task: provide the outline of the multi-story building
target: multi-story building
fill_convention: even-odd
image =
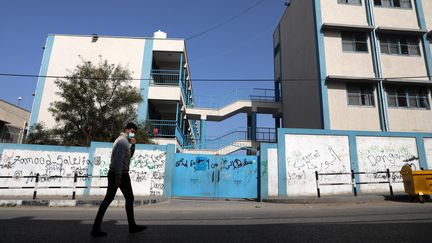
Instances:
[[[151,38],[118,37],[91,35],[86,36],[70,35],[49,35],[45,47],[30,120],[30,126],[39,122],[44,122],[47,127],[52,129],[57,123],[49,110],[50,104],[60,98],[56,93],[59,89],[55,83],[56,77],[63,77],[69,74],[69,70],[74,70],[83,60],[97,63],[102,60],[107,60],[111,64],[119,64],[131,71],[133,78],[131,85],[140,89],[143,100],[138,106],[137,112],[138,120],[150,122],[154,128],[152,134],[154,142],[160,144],[174,143],[191,152],[196,149],[207,149],[209,153],[230,153],[239,149],[253,145],[258,146],[256,141],[272,141],[276,139],[274,129],[262,128],[257,128],[257,113],[273,114],[278,122],[281,112],[281,105],[274,95],[274,90],[261,89],[239,90],[215,97],[211,96],[198,96],[194,99],[189,63],[184,39],[166,38],[166,33],[159,31]],[[206,121],[221,121],[240,113],[248,113],[247,127],[240,131],[229,132],[217,139],[207,140],[205,129]]]
[[[30,121],[30,126],[38,122],[44,122],[48,128],[54,127],[56,122],[49,109],[51,103],[60,97],[55,93],[59,90],[55,83],[55,78],[49,77],[62,77],[68,75],[70,70],[74,70],[83,60],[95,63],[105,60],[112,64],[119,64],[131,71],[133,78],[131,85],[140,89],[144,101],[138,105],[138,121],[150,121],[154,128],[154,141],[160,144],[173,143],[183,144],[185,138],[194,139],[198,135],[195,121],[188,119],[184,116],[184,107],[192,102],[192,85],[190,81],[190,72],[185,43],[183,39],[166,38],[166,34],[158,30],[152,38],[117,37],[92,35],[85,36],[73,35],[49,35],[46,42],[41,68],[36,90]]]
[[[5,101],[0,99],[0,143],[22,143],[26,135],[27,129],[28,120],[30,116],[30,112],[18,106]]]
[[[281,90],[283,109],[283,127],[292,128],[311,128],[341,130],[397,131],[432,131],[431,88],[432,58],[431,52],[432,8],[432,0],[295,0],[290,3],[274,33],[275,88]]]

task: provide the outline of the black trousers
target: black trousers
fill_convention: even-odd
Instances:
[[[128,222],[129,226],[134,226],[135,224],[133,207],[134,201],[134,197],[131,184],[130,177],[128,173],[123,173],[121,177],[121,182],[120,187],[116,186],[116,177],[115,172],[109,171],[108,176],[108,185],[106,195],[103,201],[100,206],[98,211],[94,222],[93,229],[100,229],[100,226],[105,213],[107,209],[115,197],[118,188],[120,189],[124,196],[126,201],[125,206]]]

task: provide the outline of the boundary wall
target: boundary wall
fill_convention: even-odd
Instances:
[[[278,144],[261,143],[261,154],[260,158],[261,168],[261,195],[263,199],[317,196],[317,185],[316,174],[328,174],[341,173],[337,175],[321,175],[319,179],[320,184],[327,184],[320,187],[321,195],[334,195],[353,194],[353,180],[357,186],[356,192],[366,194],[389,194],[389,184],[381,183],[388,180],[392,184],[394,193],[404,193],[402,177],[399,172],[404,164],[410,163],[414,170],[426,169],[432,169],[432,133],[375,132],[355,131],[316,130],[310,129],[278,129]],[[390,172],[390,179],[385,172],[388,168]],[[351,177],[353,171],[355,175],[354,181]]]

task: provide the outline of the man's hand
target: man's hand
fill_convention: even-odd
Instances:
[[[130,141],[131,144],[136,144],[136,139],[135,138],[131,138]]]
[[[116,175],[116,178],[115,183],[117,187],[120,187],[121,183],[121,175]]]

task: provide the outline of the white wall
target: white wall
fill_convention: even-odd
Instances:
[[[330,122],[331,129],[336,130],[356,130],[377,131],[381,131],[379,112],[377,102],[377,94],[376,89],[373,89],[374,101],[375,106],[358,106],[348,105],[347,91],[345,83],[328,83],[327,86],[329,106]]]
[[[278,179],[279,181],[278,172],[278,160],[277,149],[275,148],[273,148],[268,149],[268,150],[267,173],[268,171],[268,189],[267,187],[269,197],[277,197],[278,195]]]
[[[432,29],[432,1],[428,0],[422,0],[422,7],[424,12],[424,16],[427,27],[427,28],[430,32]]]
[[[180,93],[181,91],[179,87],[169,86],[159,86],[151,85],[149,88],[148,99],[161,100],[180,100]]]
[[[325,23],[336,23],[356,25],[364,25],[362,26],[368,25],[365,5],[365,1],[362,1],[362,5],[340,4],[337,3],[337,0],[333,1],[325,0],[321,0],[322,22]]]
[[[369,36],[368,37],[368,52],[343,52],[342,47],[342,41],[341,32],[331,31],[326,31],[324,35],[324,41],[326,64],[327,75],[343,76],[360,77],[367,77],[371,78],[375,77],[372,59],[372,53],[370,45]]]
[[[375,6],[373,10],[374,12],[375,20],[377,27],[381,27],[404,28],[419,29],[419,26],[417,21],[417,17],[416,13],[415,4],[412,0],[412,9],[393,8],[385,7],[379,7]],[[429,1],[431,0],[426,0]],[[424,2],[426,1],[421,1]]]
[[[425,138],[424,141],[425,150],[427,162],[427,168],[423,168],[425,169],[432,170],[432,138]]]
[[[40,187],[49,186],[64,186],[73,187],[73,174],[83,175],[106,176],[108,172],[109,168],[111,152],[111,148],[95,148],[94,158],[89,158],[89,153],[85,152],[71,152],[15,149],[4,149],[0,158],[0,176],[33,176],[39,173],[41,177],[39,184]],[[130,165],[130,175],[133,189],[135,196],[162,196],[164,185],[165,166],[166,158],[166,152],[158,150],[136,150]],[[0,179],[0,184],[3,186],[14,187],[35,186],[35,178],[24,178],[20,179],[16,178],[8,179]],[[38,195],[42,196],[47,195],[68,196],[72,196],[72,188],[65,189],[38,189]],[[89,181],[83,178],[79,178],[76,186],[83,186],[87,185],[96,186],[107,186],[107,178],[93,178]],[[12,195],[29,196],[33,194],[33,189],[6,189],[0,190],[0,195]],[[107,189],[90,188],[90,195],[105,195]],[[70,178],[55,179],[46,178],[50,176],[61,176]],[[84,195],[84,189],[76,189],[77,195]]]
[[[430,122],[432,119],[432,109],[418,109],[412,108],[414,109],[402,108],[390,107],[387,109],[389,128],[390,131],[415,132],[432,132],[432,123]],[[432,98],[429,92],[429,101]]]
[[[393,183],[393,192],[404,192],[404,190],[401,176],[399,172],[403,166],[407,163],[402,161],[414,157],[418,157],[418,155],[415,138],[387,137],[357,137],[357,145],[358,163],[359,171],[364,172],[373,172],[384,171],[388,168],[391,172],[391,181]],[[363,193],[389,193],[389,188],[388,184],[370,184],[368,185],[361,185],[359,190]],[[386,174],[370,174],[366,175],[360,175],[360,180],[366,182],[371,182],[386,181],[387,177]],[[420,169],[418,161],[413,161],[415,168]]]
[[[299,135],[285,134],[285,157],[283,163],[286,163],[286,174],[287,196],[316,196],[317,192],[315,176],[315,171],[322,173],[333,173],[350,172],[351,170],[349,151],[348,136],[308,135]],[[321,186],[321,194],[336,194],[351,193],[351,186]],[[339,175],[337,176],[320,176],[320,183],[326,183],[345,182],[350,183],[350,175]]]
[[[184,40],[182,39],[154,39],[153,46],[153,50],[156,51],[168,51],[179,52],[183,52],[185,48],[184,47]]]
[[[38,186],[42,187],[53,186],[73,186],[73,174],[83,175],[87,175],[87,168],[90,163],[88,153],[82,152],[69,152],[47,151],[24,150],[18,149],[4,149],[1,155],[0,162],[0,176],[12,176],[16,177],[25,176],[35,176],[39,173],[41,178]],[[31,186],[35,186],[35,178],[15,178],[11,179],[0,179],[0,184],[4,186],[26,187]],[[68,189],[38,189],[38,195],[72,195],[72,188]],[[33,189],[16,189],[14,190],[0,190],[0,195],[33,195]],[[47,178],[50,176],[62,176],[70,177],[72,178],[62,179]],[[80,178],[79,185],[84,185],[85,181]],[[83,194],[83,190],[77,190],[77,194]]]
[[[423,77],[428,76],[426,64],[425,60],[422,46],[422,42],[420,42],[420,50],[421,56],[408,56],[396,55],[380,54],[381,64],[382,70],[382,74],[384,78],[389,78],[412,77]],[[426,78],[417,78],[423,80]]]
[[[90,61],[97,65],[100,60],[107,60],[112,64],[119,64],[131,70],[133,78],[141,78],[141,74],[144,50],[145,39],[120,38],[108,37],[101,37],[93,44],[91,36],[73,36],[55,35],[50,58],[46,75],[51,76],[62,76],[69,75],[78,65],[82,64],[82,60]],[[43,121],[49,127],[53,127],[56,123],[48,110],[51,102],[59,100],[59,97],[55,94],[58,90],[53,78],[46,78],[37,122]],[[134,80],[130,85],[139,88],[140,84],[140,80]]]
[[[166,155],[166,151],[152,150],[136,150],[134,155],[131,160],[129,174],[131,179],[133,190],[135,195],[148,196],[162,196],[163,192]],[[98,176],[106,176],[108,173],[111,155],[111,148],[96,148],[94,156],[94,160],[93,175]],[[106,179],[98,179],[94,178],[92,184],[94,186],[101,186],[106,185]],[[93,195],[105,195],[106,189],[91,189],[90,192]],[[117,193],[121,195],[121,191]]]

